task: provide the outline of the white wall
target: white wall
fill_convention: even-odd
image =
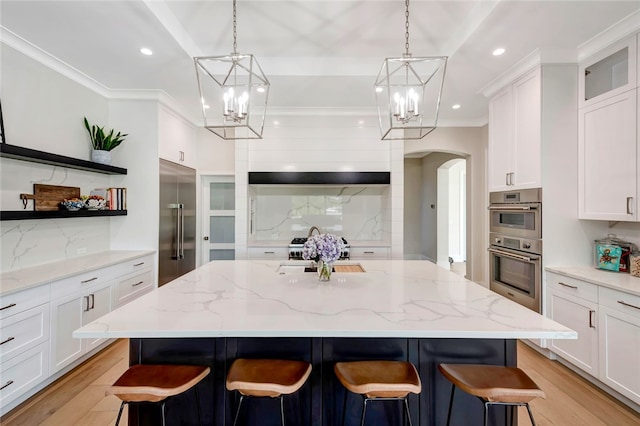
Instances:
[[[410,154],[422,152],[432,152],[436,151],[450,153],[465,157],[467,161],[467,216],[468,220],[467,237],[467,278],[480,283],[484,283],[486,267],[488,260],[486,253],[488,238],[487,216],[486,211],[487,204],[486,177],[486,157],[488,137],[487,125],[482,127],[456,128],[438,128],[422,140],[405,141],[405,153]]]
[[[423,206],[423,201],[421,196],[422,190],[422,158],[405,158],[404,163],[404,258],[417,259],[423,258],[421,247],[422,224],[421,213]]]
[[[82,121],[83,116],[87,116],[91,123],[108,125],[108,103],[103,97],[59,74],[2,43],[0,50],[1,58],[0,78],[3,115],[7,143],[58,154],[89,160],[91,148],[89,138]],[[0,222],[0,268],[2,272],[106,250],[109,246],[110,222],[119,218],[97,218],[5,221]],[[33,183],[81,187],[81,194],[87,194],[92,188],[110,186],[112,177],[105,175],[2,158],[0,162],[0,201],[2,210],[21,210],[22,206],[19,199],[19,193],[33,193]],[[27,207],[33,210],[33,203]]]

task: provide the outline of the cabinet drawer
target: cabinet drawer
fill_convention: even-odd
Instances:
[[[60,280],[51,283],[51,300],[56,299],[68,295],[81,292],[94,286],[103,284],[111,280],[118,275],[117,272],[120,265],[114,265],[109,267],[103,268],[80,274]]]
[[[48,377],[48,344],[45,342],[25,352],[20,357],[14,357],[1,364],[2,376],[0,383],[0,405],[4,406]]]
[[[386,247],[350,247],[350,255],[351,259],[388,259],[389,255],[389,249]]]
[[[572,278],[547,272],[547,283],[551,291],[556,291],[571,295],[596,303],[598,302],[598,286],[594,284],[589,283]]]
[[[18,292],[4,296],[0,296],[0,320],[42,304],[48,302],[50,298],[50,284],[45,284]]]
[[[289,256],[287,247],[249,247],[248,250],[249,259],[264,259],[283,260],[287,260]]]
[[[12,316],[4,320],[0,321],[0,362],[3,362],[21,353],[21,352],[48,340],[49,336],[49,304],[47,303]]]
[[[640,296],[634,295],[604,287],[601,287],[599,291],[599,304],[620,312],[626,313],[640,319]]]
[[[135,258],[117,265],[116,276],[122,276],[141,271],[148,268],[153,268],[154,262],[154,255],[148,255],[143,257]]]
[[[113,301],[114,307],[116,307],[126,303],[151,290],[154,286],[154,281],[153,272],[151,269],[147,269],[146,271],[140,274],[135,274],[132,276],[121,278],[114,288],[114,297]]]

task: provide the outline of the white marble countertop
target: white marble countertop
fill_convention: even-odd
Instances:
[[[628,273],[624,273],[601,270],[591,266],[547,266],[545,270],[598,285],[640,296],[640,277],[636,277],[632,276]]]
[[[0,295],[4,296],[19,291],[51,282],[71,276],[109,266],[154,253],[154,251],[136,251],[122,250],[120,251],[110,251],[87,255],[49,263],[7,272],[0,274]]]
[[[576,332],[517,304],[479,285],[427,261],[373,260],[359,262],[367,272],[334,272],[329,283],[320,283],[316,273],[305,273],[302,268],[309,262],[248,261],[213,261],[74,331],[73,337],[125,337],[138,338],[171,337],[409,337],[434,338],[577,338]],[[337,263],[353,264],[358,262],[345,261]]]

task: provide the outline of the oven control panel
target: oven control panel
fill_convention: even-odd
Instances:
[[[489,237],[490,244],[494,246],[507,248],[520,251],[538,254],[542,254],[542,240],[536,239],[528,239],[515,237],[494,233],[490,233],[490,239]]]

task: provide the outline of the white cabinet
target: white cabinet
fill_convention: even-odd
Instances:
[[[30,388],[44,379],[48,376],[49,314],[49,285],[48,284],[32,289],[0,297],[0,406],[4,406],[18,398]]]
[[[260,247],[256,246],[248,248],[248,255],[249,259],[274,260],[279,260],[283,261],[288,259],[288,248],[285,243],[283,247],[276,247],[268,246]]]
[[[148,268],[139,272],[130,274],[120,278],[114,283],[113,292],[113,307],[114,309],[131,301],[154,288],[154,280],[152,268]]]
[[[600,309],[599,316],[600,338],[600,351],[599,355],[600,363],[600,380],[636,403],[640,404],[640,297],[606,288],[600,288]]]
[[[77,292],[52,301],[51,306],[51,361],[50,369],[52,373],[57,371],[104,342],[104,339],[76,339],[72,337],[73,331],[109,312],[111,308],[111,282],[92,285]],[[69,284],[67,279],[61,282],[53,283],[53,287],[65,286]],[[99,275],[99,271],[95,273]]]
[[[614,44],[581,62],[579,68],[579,109],[592,104],[623,93],[637,87],[638,83],[637,56],[637,38],[635,34]]]
[[[160,104],[159,111],[159,157],[166,160],[194,168],[196,163],[195,153],[196,139],[196,128],[182,117]]]
[[[640,296],[616,290],[551,272],[547,272],[551,318],[556,321],[578,332],[578,340],[551,340],[550,350],[577,367],[595,377],[608,386],[636,403],[640,405]],[[589,271],[587,275],[593,278],[593,272]],[[627,277],[635,281],[634,277]]]
[[[541,165],[541,69],[538,67],[523,76],[494,96],[489,103],[489,156],[488,160],[489,180],[489,191],[499,191],[513,189],[542,187]]]
[[[547,274],[547,280],[550,290],[550,315],[552,319],[578,332],[578,339],[555,339],[551,341],[551,350],[578,367],[594,376],[598,374],[597,288],[595,285],[551,274]]]
[[[638,213],[638,183],[640,156],[637,139],[638,125],[637,90],[634,89],[579,109],[578,184],[579,218],[616,221],[638,221],[640,217]]]
[[[381,246],[364,247],[350,247],[350,258],[353,260],[378,259],[389,259],[389,248]]]

